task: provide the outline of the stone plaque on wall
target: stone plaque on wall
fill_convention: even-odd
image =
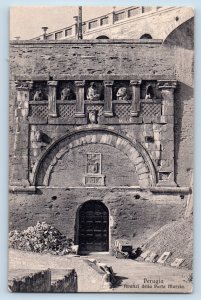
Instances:
[[[106,177],[101,174],[102,170],[102,166],[101,153],[89,153],[87,154],[86,169],[86,174],[84,177],[84,184],[86,185],[90,185],[95,186],[93,185],[101,186],[105,185],[104,179]]]

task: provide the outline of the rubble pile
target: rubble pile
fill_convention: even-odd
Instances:
[[[44,222],[37,222],[36,226],[32,226],[23,231],[19,231],[15,230],[9,232],[9,247],[12,248],[27,251],[42,253],[50,253],[56,255],[65,255],[73,252],[71,248],[73,245],[72,240],[68,239],[58,231],[55,227],[48,224]]]

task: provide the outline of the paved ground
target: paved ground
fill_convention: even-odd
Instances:
[[[107,254],[94,254],[87,256],[89,257],[113,267],[112,268],[117,277],[117,281],[116,284],[111,292],[159,292],[167,292],[182,293],[191,291],[191,284],[188,280],[191,272],[187,270],[168,267],[157,264],[154,264],[123,259],[117,259],[114,257]],[[83,261],[83,257],[54,256],[49,254],[38,254],[11,249],[9,255],[9,269],[15,270],[15,275],[23,269],[37,270],[50,268],[51,269],[59,269],[63,270],[71,268],[75,268],[78,275],[78,291],[83,292],[87,292],[102,291],[102,284],[99,277],[94,276],[94,271]]]
[[[112,266],[113,270],[116,275],[118,280],[116,286],[113,291],[116,292],[157,292],[159,293],[164,291],[169,292],[179,293],[190,292],[192,288],[191,284],[188,279],[191,275],[191,271],[183,269],[179,269],[165,266],[158,264],[149,263],[143,262],[138,262],[133,260],[127,259],[117,259],[113,256],[107,255],[92,255],[91,257],[95,258],[98,261],[105,262],[108,266]],[[156,282],[150,282],[150,280],[154,281]]]

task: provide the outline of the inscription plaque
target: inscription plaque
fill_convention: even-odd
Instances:
[[[84,177],[84,184],[87,185],[92,185],[92,186],[96,185],[97,186],[101,186],[105,185],[105,176],[100,173],[102,173],[101,164],[102,162],[101,157],[101,153],[88,153],[87,155],[86,170],[86,174]]]

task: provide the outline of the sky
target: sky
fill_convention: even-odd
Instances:
[[[76,16],[78,13],[78,7],[74,6],[20,6],[16,7],[10,7],[10,39],[14,39],[16,36],[20,36],[20,40],[26,39],[30,39],[37,36],[42,34],[42,26],[48,26],[48,32],[64,28],[75,23],[73,16]],[[113,6],[101,6],[89,7],[85,6],[83,9],[83,20],[91,19],[108,13],[113,10]],[[125,7],[116,7],[116,10],[124,8]]]

